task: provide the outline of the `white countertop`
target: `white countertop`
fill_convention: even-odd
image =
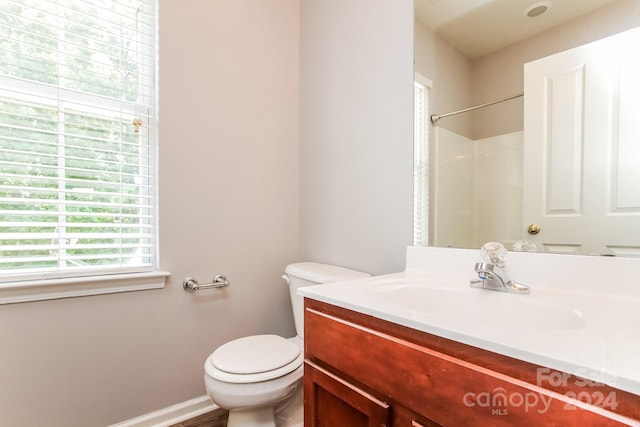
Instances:
[[[437,248],[409,248],[406,271],[387,275],[301,288],[297,291],[304,296],[439,336],[602,383],[640,395],[640,283],[636,280],[631,285],[626,282],[617,287],[613,280],[627,273],[637,273],[640,260],[612,261],[607,259],[603,265],[599,257],[556,257],[548,255],[537,268],[530,269],[530,261],[540,261],[536,254],[513,254],[513,269],[509,271],[512,278],[531,286],[531,295],[521,295],[471,288],[468,281],[473,278],[473,262],[478,252]],[[613,277],[606,272],[612,262],[616,265]],[[602,283],[603,277],[611,277],[613,281]],[[572,274],[567,269],[580,269]],[[554,282],[551,278],[560,278],[561,282]]]

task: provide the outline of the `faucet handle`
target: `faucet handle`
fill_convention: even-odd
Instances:
[[[501,243],[495,242],[486,242],[481,248],[481,257],[488,263],[496,265],[498,267],[503,268],[505,265],[505,259],[507,254],[507,250],[505,248]]]

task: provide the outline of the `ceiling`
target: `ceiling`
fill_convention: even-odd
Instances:
[[[470,58],[477,58],[514,43],[601,7],[616,0],[446,0],[414,0],[416,18],[446,40],[458,50]],[[545,13],[534,18],[527,17],[525,11],[529,7],[542,2],[550,7]]]

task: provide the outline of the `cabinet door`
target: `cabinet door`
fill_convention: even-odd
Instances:
[[[393,427],[442,427],[442,425],[426,418],[402,406],[394,404],[393,409],[393,421],[392,423]]]
[[[389,405],[334,374],[307,360],[305,364],[304,381],[304,409],[305,427],[333,427],[338,426],[361,427],[389,427],[390,413]]]

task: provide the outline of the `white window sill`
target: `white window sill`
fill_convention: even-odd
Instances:
[[[6,304],[45,300],[115,293],[164,288],[166,279],[171,273],[157,271],[159,272],[148,272],[119,274],[58,279],[25,281],[0,284],[0,304]]]

